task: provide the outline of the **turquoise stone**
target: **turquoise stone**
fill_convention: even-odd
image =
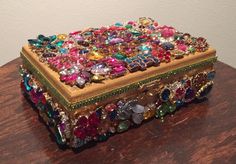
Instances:
[[[59,41],[54,44],[58,47],[62,47],[62,46],[64,42],[65,41]]]
[[[24,74],[26,75],[23,76],[24,84],[24,85],[27,91],[30,91],[32,88],[33,87],[29,85],[29,81],[30,79],[29,75]]]
[[[115,23],[115,26],[123,26],[123,24],[119,22]]]
[[[66,48],[60,48],[59,51],[61,54],[65,54],[69,52],[68,51]]]
[[[127,57],[124,55],[120,53],[117,53],[112,56],[119,60],[125,60]]]
[[[145,45],[141,45],[143,46],[140,46],[140,50],[143,51],[149,51],[151,49],[147,46]]]

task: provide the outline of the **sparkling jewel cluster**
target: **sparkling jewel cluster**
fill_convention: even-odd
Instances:
[[[201,72],[191,76],[184,76],[183,78],[172,83],[167,83],[151,95],[154,96],[153,101],[146,101],[144,104],[139,96],[131,98],[128,97],[123,99],[116,100],[103,106],[97,106],[94,110],[82,115],[81,114],[75,115],[75,118],[70,118],[56,102],[49,96],[47,92],[42,89],[40,85],[26,69],[21,68],[20,73],[23,79],[21,83],[21,87],[23,91],[30,99],[38,109],[41,116],[54,133],[58,144],[66,144],[76,148],[82,146],[88,142],[93,141],[103,141],[113,134],[123,132],[127,130],[131,127],[140,125],[143,121],[153,117],[160,118],[162,120],[165,115],[174,113],[178,109],[185,104],[190,102],[196,98],[201,99],[205,98],[212,88],[213,84],[213,79],[215,75],[215,71]],[[146,91],[142,93],[137,93],[142,96],[146,96],[146,93],[150,91]]]
[[[157,22],[150,18],[141,17],[138,21],[130,21],[126,23],[116,23],[113,25],[107,27],[95,28],[89,28],[83,31],[77,31],[66,34],[60,34],[47,37],[43,35],[38,35],[37,39],[28,39],[30,49],[40,57],[40,61],[47,63],[51,68],[59,73],[61,81],[71,86],[76,86],[82,88],[87,84],[94,82],[100,82],[105,79],[110,78],[114,78],[122,76],[130,72],[143,71],[152,66],[157,66],[162,62],[170,62],[173,60],[182,58],[186,55],[195,53],[196,52],[205,52],[208,48],[208,44],[204,38],[200,37],[196,38],[187,33],[181,33],[174,28],[169,26],[159,26]]]

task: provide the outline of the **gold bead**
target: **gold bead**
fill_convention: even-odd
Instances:
[[[65,40],[67,36],[67,34],[58,34],[57,37],[57,39],[61,40]]]
[[[101,54],[97,52],[93,51],[89,54],[87,55],[89,56],[87,56],[89,60],[99,60],[104,58],[105,57]]]

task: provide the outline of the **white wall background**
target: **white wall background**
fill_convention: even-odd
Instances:
[[[122,22],[130,20],[135,20],[140,17],[144,16],[151,17],[158,21],[162,25],[172,25],[180,31],[187,32],[193,35],[206,37],[211,45],[216,48],[220,60],[236,68],[236,1],[234,0],[147,0],[35,0],[0,0],[0,66],[18,57],[22,45],[27,44],[27,39],[36,37],[39,34],[43,34],[48,35],[60,33],[67,33],[74,30],[83,29],[87,27],[99,27],[102,25],[109,25],[118,21]]]

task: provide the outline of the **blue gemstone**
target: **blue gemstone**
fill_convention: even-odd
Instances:
[[[215,76],[215,71],[211,71],[213,72],[209,72],[207,75],[207,79],[209,80],[213,80]]]
[[[59,51],[61,54],[65,54],[69,52],[68,51],[66,48],[60,48]]]
[[[109,112],[109,117],[111,121],[115,120],[115,119],[117,115],[117,111],[115,110],[113,110],[110,114]]]
[[[194,90],[190,88],[189,87],[186,91],[185,95],[185,99],[188,100],[192,100],[194,98],[195,94]]]
[[[161,94],[161,99],[164,101],[168,101],[169,100],[170,94],[171,93],[169,89],[167,88],[163,90]]]
[[[166,50],[173,50],[174,49],[174,45],[173,44],[169,42],[164,42],[166,43],[162,43],[162,48],[164,48]]]
[[[86,49],[83,49],[79,51],[79,54],[84,54],[90,52]]]
[[[176,102],[176,106],[177,108],[181,107],[184,103],[182,100],[177,100]]]
[[[102,108],[98,108],[96,111],[96,115],[100,118],[102,114]]]
[[[127,58],[126,57],[125,62],[130,63],[133,61],[129,58]]]

